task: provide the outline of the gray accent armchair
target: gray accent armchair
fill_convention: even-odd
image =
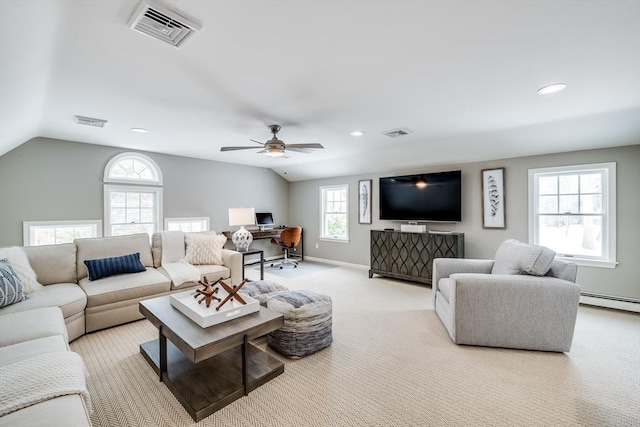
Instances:
[[[432,285],[435,310],[454,342],[460,344],[559,352],[568,352],[571,347],[579,303],[580,287],[575,282],[577,268],[575,264],[555,259],[545,276],[502,274],[491,274],[494,267],[494,260],[481,260],[440,258],[434,260],[433,280]]]

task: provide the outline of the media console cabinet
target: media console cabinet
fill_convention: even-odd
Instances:
[[[464,258],[464,233],[445,233],[429,232],[419,233],[384,230],[371,230],[370,247],[370,260],[369,279],[375,274],[383,276],[429,284],[431,284],[433,269],[433,258]]]

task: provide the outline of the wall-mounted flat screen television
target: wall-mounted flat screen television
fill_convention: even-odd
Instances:
[[[445,172],[416,174],[390,177],[380,177],[379,182],[379,208],[381,220],[440,222],[461,222],[462,210],[462,189],[461,170]]]

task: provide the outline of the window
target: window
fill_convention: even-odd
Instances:
[[[102,237],[102,220],[77,220],[73,221],[27,221],[23,222],[23,246],[35,246],[57,244],[68,243],[72,243],[74,239],[81,238]]]
[[[334,186],[320,187],[321,205],[321,231],[320,238],[347,242],[349,238],[348,231],[348,185],[338,185]]]
[[[580,165],[529,170],[529,238],[532,243],[546,246],[556,251],[559,257],[570,259],[580,265],[614,268],[616,264],[615,183],[616,174],[615,163]]]
[[[144,232],[150,235],[161,229],[162,205],[162,175],[158,166],[150,157],[137,153],[123,153],[112,158],[105,169],[104,178],[104,206],[105,234],[111,236]]]
[[[209,217],[191,217],[189,218],[164,218],[164,229],[171,231],[197,232],[202,231],[209,231],[210,227]]]

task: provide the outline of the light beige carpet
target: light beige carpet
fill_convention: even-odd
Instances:
[[[156,338],[157,331],[145,320],[86,335],[71,344],[72,349],[82,355],[90,372],[89,387],[94,407],[93,426],[480,426],[640,426],[640,315],[581,306],[571,353],[561,354],[453,345],[432,307],[429,287],[382,278],[368,279],[366,270],[338,267],[291,279],[268,274],[266,278],[282,283],[293,289],[310,289],[333,297],[334,344],[319,353],[299,360],[286,360],[285,373],[265,385],[196,424],[154,373],[139,353],[138,344]]]

